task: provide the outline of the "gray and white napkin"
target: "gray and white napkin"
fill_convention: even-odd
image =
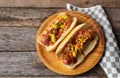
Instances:
[[[103,7],[102,9],[101,5],[94,6],[89,8],[81,8],[76,6],[70,5],[72,4],[68,4],[66,5],[67,9],[68,10],[72,10],[82,12],[90,16],[96,20],[100,25],[104,32],[106,40],[105,52],[103,53],[105,53],[102,58],[102,59],[99,63],[100,65],[103,69],[108,77],[109,78],[120,78],[120,51],[118,46],[117,43],[116,39],[112,31],[112,28],[110,22],[108,21],[106,13],[105,14]]]

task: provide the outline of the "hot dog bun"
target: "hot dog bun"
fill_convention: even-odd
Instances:
[[[93,34],[93,39],[85,43],[83,50],[84,56],[79,52],[78,52],[76,57],[77,61],[76,63],[71,63],[66,65],[65,63],[65,65],[67,68],[72,69],[79,65],[82,61],[83,62],[90,52],[92,52],[92,51],[95,47],[97,43],[98,39],[98,36],[95,34]],[[58,57],[56,58],[60,58],[61,53],[62,55],[62,50],[69,41],[70,41],[77,31],[79,31],[79,30],[87,28],[85,23],[83,24],[81,24],[75,27],[67,36],[60,44],[57,49],[55,55]]]
[[[77,18],[76,17],[72,17],[72,21],[73,20],[71,24],[68,29],[64,32],[63,33],[59,39],[52,45],[47,46],[42,43],[41,44],[40,38],[41,40],[41,34],[38,36],[37,42],[46,48],[47,51],[50,51],[55,50],[58,45],[65,37],[75,26],[77,22]],[[59,14],[58,15],[56,18],[55,17],[52,23],[51,21],[51,25],[53,22],[58,22],[59,21],[58,18],[59,16],[64,15],[67,13],[63,12]],[[41,32],[44,33],[45,33],[45,31]],[[48,25],[47,29],[49,27]]]

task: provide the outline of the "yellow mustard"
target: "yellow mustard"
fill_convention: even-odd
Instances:
[[[59,27],[61,27],[63,30],[65,27],[65,23]]]
[[[51,40],[52,42],[56,42],[56,38],[54,34],[50,34]]]
[[[76,57],[76,53],[77,52],[73,51],[72,52],[73,57]]]
[[[54,24],[51,26],[55,29],[59,28],[58,27],[56,24]]]
[[[66,15],[62,18],[67,19],[68,19],[68,16]]]

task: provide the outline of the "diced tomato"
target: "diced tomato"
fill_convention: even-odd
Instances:
[[[85,31],[84,30],[80,30],[78,34],[80,35],[84,33]]]
[[[49,39],[49,37],[47,35],[43,34],[42,33],[42,37],[40,41],[45,45],[48,45]]]
[[[61,36],[62,34],[62,32],[63,31],[59,30],[56,37],[57,37],[58,40]]]
[[[73,57],[73,56],[72,52],[69,52],[69,55],[72,59]]]
[[[81,34],[82,36],[85,31],[83,30],[78,31],[75,35],[75,39],[79,39],[78,38]]]
[[[67,65],[68,63],[69,65],[71,61],[71,57],[69,56],[68,55],[67,59],[63,59],[63,63]]]
[[[68,52],[68,49],[66,45],[63,49],[65,52]]]
[[[68,53],[64,52],[61,56],[61,59],[63,63],[67,65],[68,64],[70,64],[72,59],[70,55]]]
[[[69,59],[65,60],[63,60],[63,63],[67,65],[68,64],[72,61]]]
[[[66,24],[67,28],[71,25],[72,21],[72,20],[68,21]]]

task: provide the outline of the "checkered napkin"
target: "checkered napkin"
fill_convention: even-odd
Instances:
[[[114,35],[112,31],[112,28],[110,23],[107,18],[107,16],[104,11],[102,7],[99,5],[88,8],[82,8],[74,6],[70,4],[67,4],[66,6],[68,11],[69,10],[79,11],[91,16],[92,17],[99,23],[103,30],[105,34],[106,42],[105,53],[102,59],[99,64],[100,64],[100,65],[103,69],[108,77],[109,78],[120,78],[120,53],[119,49],[117,45],[117,42]]]

